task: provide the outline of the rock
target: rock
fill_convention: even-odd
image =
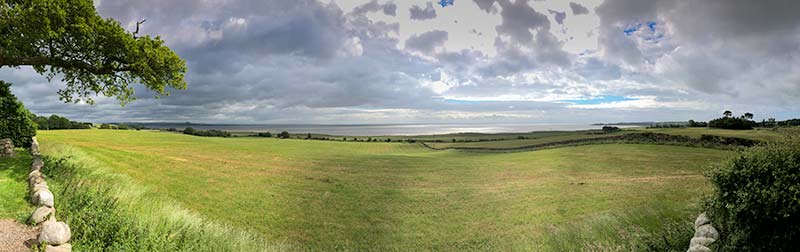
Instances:
[[[43,206],[38,208],[32,213],[31,217],[31,221],[34,225],[38,225],[38,224],[43,222],[46,221],[51,214],[54,214],[55,210],[54,208],[45,206]]]
[[[44,163],[41,157],[39,156],[35,156],[32,163],[32,170],[39,170],[43,167]]]
[[[45,183],[44,177],[40,176],[36,176],[29,179],[29,181],[28,181],[30,185],[40,184],[41,183]]]
[[[715,240],[719,239],[719,234],[717,230],[712,226],[708,224],[700,226],[696,229],[694,237],[700,237],[711,238]]]
[[[28,181],[29,180],[35,177],[41,177],[42,175],[42,173],[38,170],[33,170],[33,171],[29,173],[28,177]]]
[[[42,183],[33,184],[31,187],[31,191],[34,192],[33,194],[32,192],[32,198],[35,193],[36,191],[45,190],[49,190],[49,187],[46,182],[40,182]]]
[[[704,237],[694,237],[696,238],[692,238],[690,242],[690,247],[699,246],[708,246],[715,241],[715,239]]]
[[[40,190],[35,192],[33,198],[32,196],[32,201],[34,201],[34,204],[45,206],[53,207],[54,205],[54,196],[49,190],[45,189],[44,190]]]
[[[0,157],[9,157],[14,156],[14,148],[13,141],[9,138],[3,138],[5,139],[0,139]]]
[[[694,224],[694,228],[696,229],[701,226],[707,224],[708,224],[711,222],[709,218],[707,217],[706,213],[701,213],[697,218]]]
[[[59,245],[67,243],[71,237],[71,232],[69,227],[66,223],[62,222],[52,221],[48,221],[43,224],[38,240],[41,243],[45,243],[49,245]]]
[[[709,247],[701,246],[693,246],[688,249],[687,252],[711,252],[711,249],[707,248]]]
[[[66,244],[58,245],[59,246],[46,245],[44,252],[71,252],[71,244],[67,243]]]

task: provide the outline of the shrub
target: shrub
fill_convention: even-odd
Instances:
[[[712,120],[708,122],[708,127],[726,129],[746,130],[753,129],[753,127],[756,123],[752,121],[745,118],[729,117],[723,117]]]
[[[278,134],[278,138],[290,138],[290,134],[286,131],[282,131],[282,132]]]
[[[739,156],[720,165],[707,174],[716,190],[709,202],[709,213],[713,223],[719,228],[721,237],[718,247],[721,251],[795,251],[796,241],[800,240],[800,139],[792,138],[779,142],[769,143],[748,149]]]
[[[256,136],[261,137],[272,137],[272,134],[269,132],[260,132],[256,134],[258,135]]]
[[[620,131],[621,130],[617,127],[611,126],[603,126],[602,129],[603,132],[606,133],[611,133]]]
[[[32,120],[32,115],[16,97],[11,93],[10,86],[11,84],[0,80],[0,138],[10,138],[13,142],[15,146],[22,147],[29,147],[31,142],[31,137],[36,135],[35,125]]]
[[[191,127],[186,127],[183,131],[184,135],[185,134],[193,135],[195,132],[195,130]]]

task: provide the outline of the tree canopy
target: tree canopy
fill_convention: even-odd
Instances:
[[[40,74],[44,75],[50,80],[57,76],[62,77],[67,86],[58,91],[61,100],[65,102],[74,102],[85,101],[93,104],[92,95],[104,95],[108,97],[116,97],[122,105],[134,99],[132,84],[142,84],[148,89],[156,92],[156,97],[169,94],[167,88],[186,89],[184,75],[187,69],[184,61],[165,44],[159,37],[141,36],[123,29],[119,22],[113,19],[104,19],[97,14],[92,0],[0,0],[0,68],[5,67],[31,66]]]
[[[31,137],[36,135],[36,130],[34,124],[31,119],[32,115],[30,113],[16,97],[11,93],[10,84],[0,80],[0,139],[5,138],[11,138],[15,146],[22,147],[29,147],[31,142]]]

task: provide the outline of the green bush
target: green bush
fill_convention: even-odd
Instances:
[[[11,84],[0,80],[0,139],[5,138],[11,138],[15,146],[22,147],[29,147],[31,142],[31,137],[36,135],[35,125],[31,119],[32,115],[17,99],[11,92],[10,87]]]
[[[788,140],[760,145],[746,150],[739,156],[723,163],[707,174],[716,189],[709,203],[709,211],[712,221],[720,231],[720,241],[717,246],[722,251],[796,251],[795,245],[800,239],[800,139],[793,137]]]

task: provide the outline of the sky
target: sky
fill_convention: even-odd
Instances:
[[[592,1],[457,0],[444,8],[436,1],[392,0],[202,0],[94,0],[99,15],[118,20],[124,28],[133,31],[137,20],[146,19],[140,32],[159,37],[187,62],[187,90],[172,91],[170,96],[155,99],[153,93],[137,85],[137,100],[123,107],[114,98],[98,97],[94,105],[59,102],[57,91],[65,85],[56,77],[50,82],[29,68],[0,68],[0,79],[14,83],[12,90],[32,112],[41,115],[58,114],[78,121],[107,122],[299,123],[317,124],[402,123],[581,123],[647,121],[710,120],[728,109],[737,114],[752,112],[757,120],[773,117],[781,120],[800,116],[800,1],[701,0],[620,0]]]

